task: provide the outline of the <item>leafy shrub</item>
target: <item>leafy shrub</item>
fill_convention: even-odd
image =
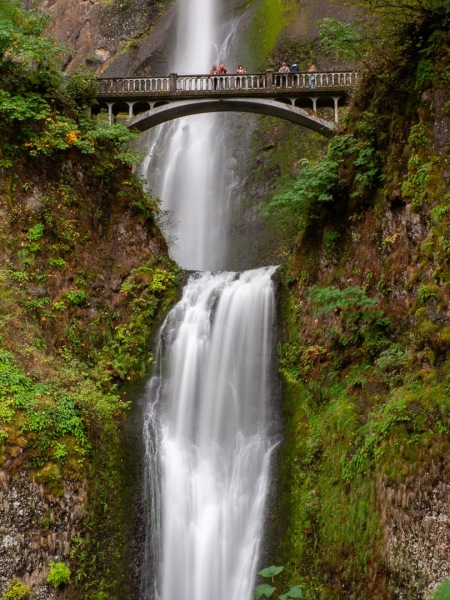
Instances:
[[[69,583],[71,573],[69,568],[66,564],[62,562],[56,563],[50,563],[50,570],[47,579],[48,583],[56,588],[62,585],[65,585]]]
[[[85,291],[83,290],[71,290],[65,294],[66,298],[68,299],[70,303],[76,306],[79,306],[83,305],[86,301],[87,295]]]
[[[350,288],[346,288],[342,290],[334,287],[326,287],[314,286],[308,289],[308,294],[312,302],[316,307],[316,314],[325,314],[340,309],[361,309],[365,307],[372,307],[376,305],[378,301],[374,299],[368,298],[361,288],[357,287]]]
[[[421,284],[418,290],[418,298],[421,303],[425,303],[428,300],[437,298],[440,291],[439,287],[437,285],[433,285]]]
[[[343,336],[339,338],[341,344],[359,348],[362,353],[368,355],[372,358],[387,344],[386,331],[390,324],[390,320],[383,311],[373,309],[379,303],[377,299],[369,298],[360,287],[355,287],[340,289],[332,287],[313,286],[306,291],[312,303],[316,315],[320,315],[335,312],[339,314],[344,326]]]
[[[365,44],[367,36],[362,29],[353,24],[345,23],[334,18],[325,18],[317,23],[321,40],[321,45],[326,51],[330,51],[339,57],[344,57],[357,62],[363,58],[367,50],[367,44]]]
[[[65,260],[61,258],[49,258],[49,265],[60,270],[64,270],[65,269],[67,265]]]
[[[347,160],[352,161],[356,170],[354,195],[364,192],[371,187],[378,172],[375,151],[368,140],[360,140],[349,134],[335,136],[330,140],[327,152],[319,162],[312,162],[303,158],[298,178],[284,190],[275,195],[262,210],[263,217],[275,216],[288,224],[293,218],[302,219],[304,225],[318,217],[325,206],[336,198],[341,186],[339,175],[341,165]]]
[[[42,238],[42,237],[44,233],[44,224],[42,223],[38,223],[29,229],[28,234],[28,239],[31,241],[37,241]]]
[[[375,364],[378,369],[383,372],[383,381],[391,386],[399,384],[404,367],[408,364],[408,357],[400,344],[391,344],[387,349],[380,353],[379,357],[376,359]]]
[[[0,597],[0,600],[23,600],[29,597],[32,591],[30,587],[17,579],[15,579],[7,585],[7,588]]]

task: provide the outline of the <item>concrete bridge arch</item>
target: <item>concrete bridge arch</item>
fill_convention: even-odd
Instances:
[[[220,99],[210,99],[182,100],[163,104],[149,109],[130,118],[127,125],[132,128],[143,131],[175,119],[192,115],[217,112],[241,112],[263,114],[287,120],[312,130],[327,137],[331,136],[336,128],[336,123],[319,117],[315,114],[311,114],[302,108],[276,100],[253,98],[225,98]]]

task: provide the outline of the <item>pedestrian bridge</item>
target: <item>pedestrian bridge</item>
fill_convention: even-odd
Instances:
[[[120,115],[126,114],[128,127],[143,131],[170,120],[195,114],[224,111],[257,113],[278,117],[301,125],[328,137],[332,135],[337,126],[339,108],[347,103],[351,90],[357,85],[358,73],[353,71],[282,73],[267,71],[262,73],[239,75],[183,75],[171,74],[165,77],[104,78],[98,80],[99,86],[96,111],[107,110],[111,124]],[[325,119],[317,113],[325,108],[329,109]]]

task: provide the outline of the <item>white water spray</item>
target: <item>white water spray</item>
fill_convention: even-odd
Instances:
[[[151,401],[146,421],[147,452],[152,455],[148,463],[154,496],[163,498],[162,519],[155,513],[152,521],[162,524],[153,540],[153,551],[160,565],[160,577],[157,587],[160,600],[247,600],[251,597],[261,535],[263,513],[268,484],[269,460],[273,443],[269,434],[270,415],[272,346],[274,319],[274,293],[271,278],[275,268],[271,267],[243,273],[204,274],[191,278],[181,300],[171,312],[162,328],[159,367],[149,386]],[[159,436],[159,456],[155,464],[154,449],[155,428]]]

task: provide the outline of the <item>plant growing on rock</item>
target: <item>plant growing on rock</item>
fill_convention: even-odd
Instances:
[[[271,598],[276,591],[277,593],[277,588],[273,585],[265,583],[257,585],[254,591],[254,596],[255,600],[259,600],[262,598]],[[294,586],[287,592],[278,596],[279,600],[299,599],[303,599],[302,584]],[[273,584],[274,582],[274,577],[284,570],[284,566],[275,566],[273,565],[258,572],[258,574],[265,578],[270,579]]]
[[[0,600],[23,600],[29,597],[32,591],[30,587],[19,580],[15,579],[7,585],[7,588],[0,597]]]
[[[69,583],[71,574],[70,569],[66,564],[62,562],[56,563],[50,563],[50,570],[47,579],[48,583],[56,588],[62,585],[65,585]]]

